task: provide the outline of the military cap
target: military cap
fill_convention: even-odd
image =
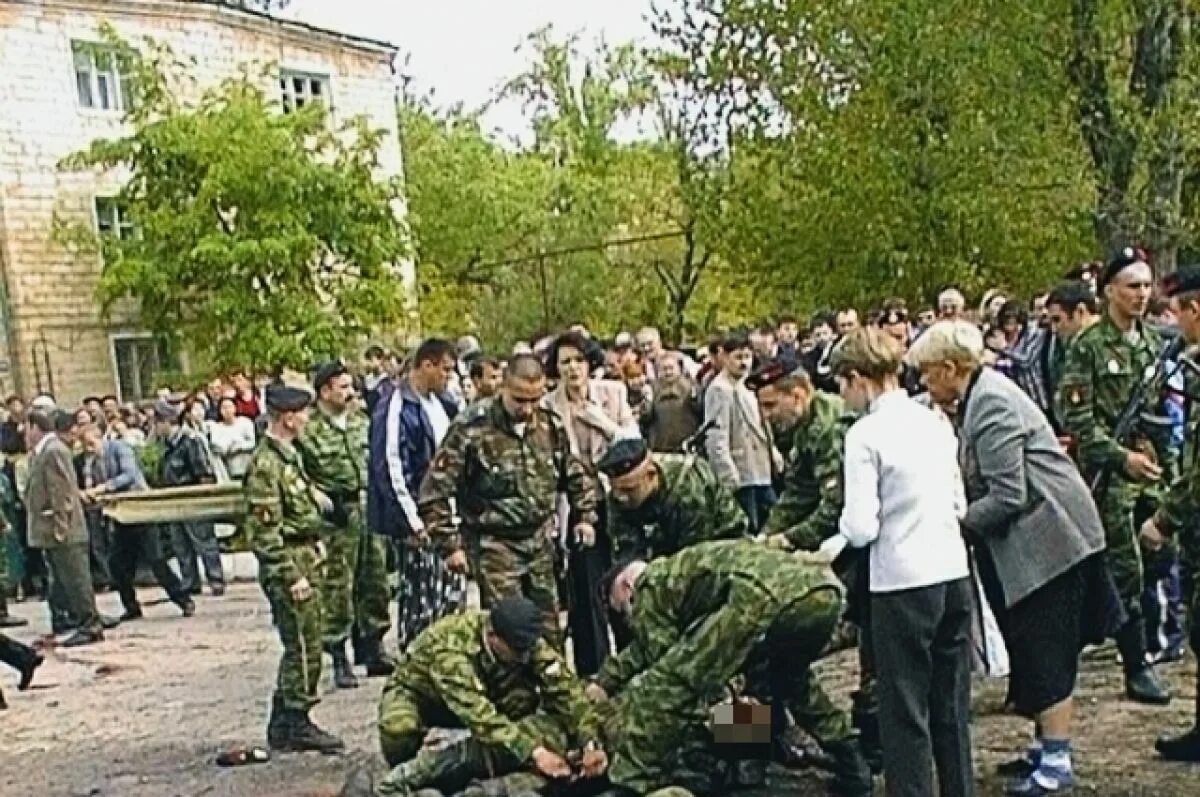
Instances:
[[[529,599],[521,596],[514,596],[502,600],[493,607],[490,614],[492,629],[500,638],[517,652],[526,652],[532,649],[540,637],[542,630],[542,618],[540,609]]]
[[[612,443],[596,465],[598,470],[611,478],[618,478],[631,472],[642,464],[649,457],[649,450],[644,440],[637,438],[631,439],[620,439]]]
[[[753,392],[773,384],[787,376],[790,370],[781,360],[772,360],[752,373],[745,380],[746,387]]]
[[[1163,292],[1168,298],[1178,296],[1179,294],[1200,291],[1200,265],[1187,265],[1179,268],[1176,272],[1165,277],[1162,282]]]
[[[311,403],[312,397],[307,390],[282,384],[274,384],[267,387],[265,394],[265,402],[268,409],[276,413],[293,412],[305,409]]]
[[[316,368],[313,378],[313,383],[314,389],[318,392],[328,383],[333,379],[348,373],[346,366],[341,361],[335,360],[320,365]]]
[[[1148,263],[1147,255],[1143,250],[1133,247],[1125,247],[1107,263],[1096,279],[1098,288],[1102,288],[1127,268],[1139,263]]]
[[[181,409],[178,404],[165,399],[159,399],[154,406],[154,416],[158,419],[165,421],[175,421],[181,416]]]

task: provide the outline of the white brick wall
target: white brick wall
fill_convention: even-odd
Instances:
[[[0,360],[12,362],[9,374],[0,367],[0,393],[16,389],[28,394],[48,386],[43,352],[48,352],[55,391],[62,401],[74,401],[86,394],[116,392],[109,336],[114,331],[130,331],[130,318],[115,318],[111,328],[103,325],[94,296],[100,267],[95,257],[77,256],[50,240],[54,214],[94,224],[93,197],[113,193],[119,177],[59,173],[57,162],[97,138],[121,133],[120,115],[81,108],[77,99],[71,41],[99,41],[101,22],[108,21],[126,41],[138,45],[146,36],[169,45],[181,60],[195,59],[195,91],[202,91],[235,74],[248,62],[330,75],[335,117],[341,120],[364,113],[387,134],[381,159],[384,175],[399,175],[402,168],[396,117],[393,48],[210,5],[163,0],[0,0],[0,266],[6,287],[8,308],[0,307],[0,317],[8,321],[7,335],[0,329]],[[272,97],[278,93],[277,79],[267,76],[262,83]],[[39,386],[34,365],[35,353],[42,373]]]

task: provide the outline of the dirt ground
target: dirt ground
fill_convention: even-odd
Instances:
[[[0,680],[11,707],[0,715],[0,795],[58,797],[212,797],[333,795],[353,765],[373,758],[376,747],[374,720],[382,681],[375,678],[354,691],[329,691],[313,716],[322,726],[345,737],[351,751],[347,756],[286,755],[262,765],[223,770],[214,764],[214,756],[226,747],[263,743],[265,716],[279,648],[270,626],[269,610],[256,584],[238,584],[223,599],[201,598],[196,618],[183,621],[171,604],[147,605],[147,619],[113,630],[104,644],[72,651],[50,650],[31,691],[17,693],[14,674],[5,667]],[[1079,794],[1112,797],[1200,795],[1200,768],[1156,762],[1151,743],[1160,732],[1188,725],[1195,696],[1195,661],[1189,660],[1166,669],[1178,699],[1167,709],[1141,707],[1119,699],[1121,680],[1111,649],[1086,653],[1075,743]],[[990,774],[995,764],[1010,757],[1026,741],[1027,723],[1000,713],[1003,684],[977,683],[975,698],[974,748],[982,795],[1002,795],[1002,783]],[[826,794],[819,773],[777,770],[766,789],[742,792],[749,797]],[[852,657],[842,653],[823,663],[822,670],[834,692],[845,695],[856,679]],[[14,635],[27,642],[48,630],[44,603],[27,603],[13,608],[34,624]],[[103,611],[120,613],[115,594],[100,596]]]

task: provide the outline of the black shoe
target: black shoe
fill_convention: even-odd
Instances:
[[[344,743],[337,737],[327,733],[311,722],[305,711],[281,709],[282,717],[278,720],[279,726],[273,738],[269,731],[268,741],[271,748],[283,752],[320,752],[328,754],[335,754],[344,751]]]
[[[68,648],[79,647],[97,643],[104,640],[104,636],[102,631],[92,631],[78,630],[64,641],[59,643],[59,647]]]
[[[196,612],[196,604],[190,598],[180,605],[183,617],[188,618],[193,617]]]
[[[1022,780],[1031,776],[1036,769],[1036,765],[1027,757],[1023,756],[997,765],[995,769],[996,774],[1002,777],[1018,780]]]
[[[42,665],[44,661],[44,655],[32,648],[29,648],[25,661],[20,668],[20,679],[18,685],[18,691],[27,691],[31,685],[36,669]]]
[[[1145,666],[1138,670],[1126,673],[1126,693],[1128,698],[1137,702],[1154,705],[1166,705],[1170,703],[1172,698],[1170,691],[1160,681],[1153,667]]]
[[[382,650],[382,634],[363,637],[356,646],[355,661],[366,668],[367,677],[386,677],[391,675],[395,668],[396,662]]]
[[[834,780],[830,787],[834,793],[846,797],[870,797],[873,790],[873,783],[871,771],[862,753],[858,740],[855,737],[840,741],[823,744],[824,751],[834,760],[833,772]]]
[[[101,613],[99,616],[101,625],[104,630],[110,630],[118,627],[121,621],[119,618]]]
[[[290,721],[291,715],[281,705],[278,699],[273,699],[268,720],[267,733],[268,746],[272,749],[278,749],[286,740],[289,730],[285,725]]]
[[[1175,737],[1160,737],[1155,744],[1155,749],[1165,760],[1183,762],[1200,763],[1200,723],[1185,733]]]
[[[214,597],[220,597],[225,595],[226,591],[226,585],[222,583],[223,584],[217,584],[211,585],[211,595]]]
[[[357,688],[359,684],[347,657],[344,641],[326,647],[327,652],[331,655],[333,662],[333,676],[335,686],[340,689],[348,689]]]
[[[135,606],[126,609],[120,617],[120,622],[129,622],[143,619],[144,615],[141,606]]]
[[[7,614],[0,615],[0,628],[10,628],[23,627],[28,625],[28,620]]]

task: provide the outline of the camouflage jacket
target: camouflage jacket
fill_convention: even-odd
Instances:
[[[1109,316],[1105,315],[1102,320],[1077,335],[1067,348],[1056,400],[1059,419],[1065,433],[1073,439],[1077,461],[1086,477],[1090,478],[1105,468],[1120,479],[1125,477],[1124,465],[1129,449],[1120,445],[1112,436],[1117,420],[1147,368],[1153,367],[1163,344],[1159,334],[1145,324],[1138,325],[1141,336],[1137,344],[1130,343]],[[1162,465],[1170,465],[1171,454],[1161,446],[1155,446],[1154,451]]]
[[[345,428],[340,428],[329,414],[318,407],[313,413],[301,436],[296,442],[296,447],[302,457],[305,470],[314,485],[330,496],[362,496],[367,484],[368,419],[361,413],[348,413],[345,417]]]
[[[1200,418],[1194,408],[1187,425],[1178,479],[1171,485],[1164,498],[1157,519],[1161,531],[1179,538],[1188,563],[1195,569],[1200,570]],[[1195,378],[1190,374],[1186,377],[1190,396],[1200,385],[1194,384]]]
[[[719,482],[708,463],[695,454],[651,454],[659,473],[660,486],[657,492],[641,506],[634,509],[624,508],[610,500],[608,507],[609,529],[615,557],[639,556],[647,560],[672,554],[686,547],[700,542],[745,537],[749,534],[748,519],[731,492]]]
[[[843,490],[844,441],[846,432],[856,419],[855,415],[847,410],[841,398],[815,391],[806,414],[785,439],[791,439],[791,450],[784,452],[787,462],[779,501],[771,510],[763,531],[770,534],[784,534],[797,549],[815,550],[822,541],[836,533],[844,501]]]
[[[581,522],[596,523],[596,485],[581,461],[570,453],[567,433],[558,415],[540,406],[519,436],[500,399],[480,402],[455,419],[432,462],[419,489],[418,508],[429,535],[444,554],[462,548],[462,540],[454,526],[451,500],[455,500],[466,532],[518,539],[530,538],[553,522],[558,491],[565,492]]]
[[[246,533],[251,548],[255,553],[260,565],[260,580],[290,585],[299,580],[302,574],[293,562],[289,548],[316,542],[323,524],[319,509],[311,494],[309,481],[296,448],[268,434],[263,436],[255,450],[245,475],[243,487],[247,505]]]
[[[527,760],[534,749],[546,741],[532,737],[517,721],[540,711],[558,722],[572,737],[573,747],[601,739],[598,718],[583,692],[583,685],[558,652],[544,640],[538,641],[528,662],[511,664],[500,661],[487,646],[488,613],[479,611],[469,611],[437,620],[411,643],[384,688],[385,694],[399,691],[419,705],[429,707],[435,714],[445,710],[457,718],[481,744],[501,746],[521,761]]]
[[[803,562],[792,553],[771,549],[749,540],[702,543],[650,563],[637,584],[632,617],[632,642],[625,650],[605,661],[596,680],[610,695],[620,691],[636,677],[645,681],[647,671],[688,684],[706,683],[705,673],[714,654],[723,655],[730,651],[746,651],[769,627],[780,610],[820,588],[831,588],[844,595],[843,586],[831,568]]]

